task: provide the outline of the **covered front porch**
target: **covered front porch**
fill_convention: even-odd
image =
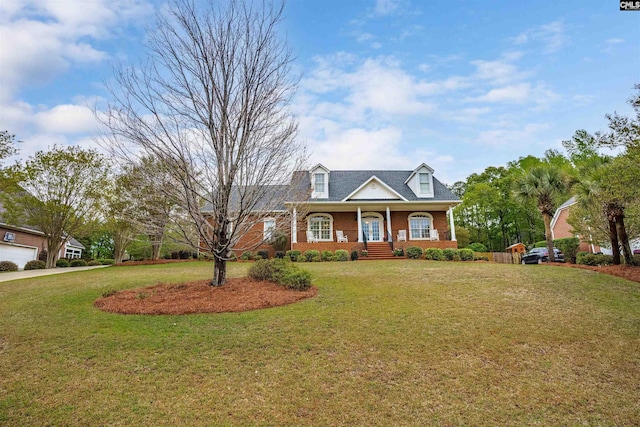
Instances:
[[[390,249],[417,246],[423,248],[457,248],[457,244],[451,206],[429,204],[415,204],[408,207],[406,203],[382,205],[378,203],[347,206],[343,203],[337,206],[313,204],[309,211],[300,214],[297,207],[292,208],[291,241],[292,249],[304,251],[310,249],[334,251],[338,249],[345,249],[349,251],[367,249],[371,244],[379,248],[381,243],[386,243]]]

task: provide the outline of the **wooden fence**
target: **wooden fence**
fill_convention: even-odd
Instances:
[[[497,263],[510,264],[520,264],[522,257],[520,253],[496,252],[493,253],[493,262]]]

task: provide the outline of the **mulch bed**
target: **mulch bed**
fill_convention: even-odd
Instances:
[[[577,264],[563,263],[550,263],[551,265],[585,269],[590,270],[623,278],[632,281],[640,283],[640,266],[617,265],[601,266],[590,266]]]
[[[210,280],[173,284],[158,284],[150,287],[119,291],[96,300],[94,306],[104,311],[123,314],[148,314],[155,315],[166,314],[170,315],[206,313],[241,312],[291,304],[304,299],[313,297],[319,292],[315,286],[306,291],[300,291],[288,289],[271,282],[261,281],[256,281],[246,278],[232,278],[227,280],[224,286],[218,287],[209,286]]]

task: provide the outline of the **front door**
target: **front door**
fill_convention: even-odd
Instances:
[[[362,217],[362,225],[363,233],[368,241],[374,242],[378,242],[382,241],[382,232],[381,234],[382,226],[382,222],[379,218],[373,217]]]

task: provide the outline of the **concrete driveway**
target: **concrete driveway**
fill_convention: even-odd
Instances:
[[[73,267],[63,268],[57,268],[37,270],[31,270],[12,272],[6,272],[0,273],[0,282],[4,282],[9,281],[35,277],[74,272],[94,269],[108,267],[108,265],[101,265],[99,266]]]

